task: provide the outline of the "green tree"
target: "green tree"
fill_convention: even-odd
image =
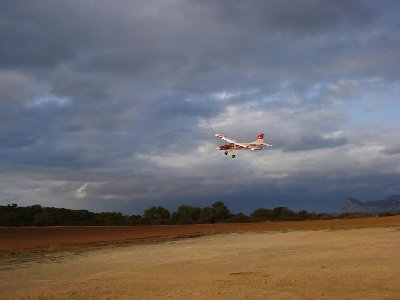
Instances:
[[[293,211],[286,207],[277,207],[273,209],[273,220],[276,221],[284,221],[293,220],[295,215],[295,214]]]
[[[162,224],[168,224],[170,219],[170,213],[167,209],[160,206],[156,207],[154,206],[144,211],[144,218],[147,220],[149,224],[157,225]]]
[[[242,213],[239,213],[235,214],[231,214],[227,220],[224,222],[233,223],[244,223],[251,222],[251,218],[248,216]]]
[[[259,208],[252,213],[251,214],[251,219],[256,222],[265,221],[272,221],[273,219],[273,212],[271,209]]]
[[[175,224],[192,224],[196,223],[200,215],[201,211],[202,210],[198,207],[194,207],[187,205],[183,205],[179,207],[177,211],[172,214],[172,222]]]
[[[222,222],[228,219],[230,215],[230,212],[226,205],[221,201],[219,201],[212,204],[212,208],[214,208],[215,212],[215,221],[218,222]]]
[[[208,224],[215,223],[216,221],[216,213],[215,208],[211,207],[204,207],[201,211],[198,220],[199,223]]]
[[[96,214],[96,217],[94,221],[95,225],[106,226],[123,225],[127,225],[128,221],[126,217],[120,213],[114,212],[102,212]]]
[[[128,219],[129,225],[137,225],[145,223],[143,222],[143,218],[139,215],[131,215]]]
[[[301,210],[296,213],[296,220],[306,220],[311,219],[311,216],[309,212],[305,210]]]
[[[42,213],[37,214],[34,216],[33,225],[36,226],[48,226],[55,225],[55,222],[52,214],[46,212],[42,212]]]

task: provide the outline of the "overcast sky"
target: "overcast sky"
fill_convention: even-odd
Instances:
[[[184,203],[203,207],[221,199],[234,211],[250,212],[259,207],[287,206],[293,208],[334,212],[348,195],[365,201],[380,199],[400,192],[400,1],[391,1],[237,0],[79,1],[27,0],[23,1],[2,1],[0,5],[0,205],[15,203],[22,205],[40,204],[48,206],[141,214],[145,208],[158,204],[172,210]],[[265,133],[265,141],[275,146],[265,151],[239,152],[234,160],[215,149],[221,143],[213,134],[220,133],[244,142],[254,140],[259,132]]]

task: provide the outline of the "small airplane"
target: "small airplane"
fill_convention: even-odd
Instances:
[[[238,142],[232,139],[228,138],[221,134],[215,134],[216,137],[230,143],[217,147],[217,150],[223,150],[225,155],[228,155],[228,151],[233,151],[232,158],[236,158],[235,151],[238,150],[260,150],[265,146],[270,147],[274,145],[264,143],[264,133],[259,133],[255,141],[248,143],[244,143]]]

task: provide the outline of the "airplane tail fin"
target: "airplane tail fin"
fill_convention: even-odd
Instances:
[[[264,144],[264,135],[265,134],[262,133],[258,134],[257,139],[250,144]]]
[[[257,140],[254,141],[250,144],[261,145],[270,147],[273,146],[273,145],[265,143],[264,142],[264,135],[265,134],[262,133],[258,134],[257,139]]]

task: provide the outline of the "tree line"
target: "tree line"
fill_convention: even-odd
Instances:
[[[0,226],[108,226],[154,225],[191,224],[234,223],[276,221],[297,221],[340,218],[353,218],[371,216],[367,214],[343,214],[334,216],[329,214],[321,213],[309,212],[305,210],[293,211],[286,207],[277,207],[272,209],[262,208],[258,208],[248,215],[241,213],[232,213],[226,205],[222,201],[218,201],[209,206],[203,208],[187,205],[181,205],[176,211],[172,213],[166,208],[159,206],[154,206],[149,208],[144,211],[143,215],[127,215],[117,212],[104,212],[96,213],[85,210],[75,210],[62,208],[46,207],[39,205],[34,205],[25,207],[21,207],[15,204],[10,204],[6,206],[0,206]],[[384,213],[380,216],[393,215],[389,213]]]

